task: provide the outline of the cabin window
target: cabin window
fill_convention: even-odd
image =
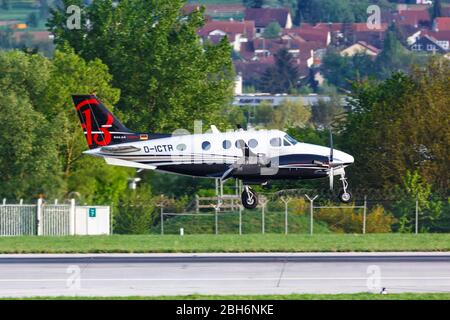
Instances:
[[[208,141],[204,141],[202,144],[202,149],[206,151],[210,149],[211,147],[211,143]]]
[[[256,148],[258,145],[258,141],[255,139],[250,139],[248,143],[248,146],[251,148]]]
[[[245,147],[245,143],[244,140],[240,139],[236,141],[235,144],[236,148],[241,149]]]
[[[272,138],[270,141],[270,145],[274,147],[280,147],[282,145],[281,138],[277,138],[279,137],[275,138]]]
[[[178,144],[176,147],[177,150],[181,151],[185,151],[187,147],[185,144]]]
[[[223,147],[224,149],[228,149],[231,148],[231,141],[227,140],[224,140],[223,143]]]

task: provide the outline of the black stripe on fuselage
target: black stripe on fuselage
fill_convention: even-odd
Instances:
[[[255,178],[263,176],[269,180],[284,179],[311,179],[320,178],[328,176],[327,167],[316,165],[313,161],[319,161],[323,163],[328,163],[328,157],[318,155],[304,154],[288,155],[280,156],[278,162],[272,159],[273,167],[255,170],[245,170],[236,172],[233,177],[242,179]],[[230,167],[230,163],[210,163],[206,162],[198,163],[202,159],[197,156],[191,155],[186,155],[183,160],[179,159],[175,156],[173,160],[177,160],[181,162],[188,162],[194,158],[197,160],[190,163],[184,163],[172,164],[172,161],[165,160],[161,160],[161,157],[170,159],[172,155],[121,156],[124,160],[133,161],[132,157],[141,159],[144,157],[148,159],[142,160],[135,160],[136,162],[155,165],[160,170],[180,174],[202,177],[220,177]],[[223,157],[223,155],[210,155],[204,154],[205,157]]]

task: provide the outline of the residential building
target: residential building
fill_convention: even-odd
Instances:
[[[255,26],[253,21],[208,21],[197,33],[205,40],[207,39],[215,43],[217,42],[225,36],[227,36],[235,51],[237,52],[241,51],[241,44],[250,41],[254,38],[254,32]]]
[[[380,51],[379,49],[363,41],[358,41],[358,42],[342,50],[340,53],[343,56],[352,56],[359,53],[364,53],[372,57],[376,57]]]
[[[281,28],[285,29],[289,29],[293,27],[292,18],[288,8],[248,8],[245,10],[244,19],[247,20],[254,21],[256,30],[256,36],[261,36],[268,25],[273,22],[277,22]]]
[[[446,54],[449,50],[441,46],[435,38],[429,35],[425,34],[416,38],[416,41],[411,45],[409,47],[410,50],[416,52],[438,53],[442,54]]]

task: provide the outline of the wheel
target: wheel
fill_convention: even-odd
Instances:
[[[341,202],[345,203],[349,203],[352,199],[352,197],[351,193],[347,191],[345,193],[344,190],[341,190],[339,194],[339,198]]]
[[[254,191],[249,188],[248,191],[248,193],[244,190],[242,193],[241,197],[243,206],[247,209],[255,209],[258,204],[258,199],[257,195]]]

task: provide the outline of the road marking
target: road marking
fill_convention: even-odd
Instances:
[[[277,281],[281,279],[277,277],[271,278],[211,278],[207,279],[195,278],[184,278],[180,279],[168,278],[97,278],[81,278],[81,281],[155,281]],[[335,280],[367,280],[367,277],[289,277],[287,278],[282,278],[281,280],[293,281],[295,280],[304,281]],[[381,280],[450,280],[450,277],[381,277]],[[55,282],[66,281],[66,278],[62,279],[0,279],[0,282]]]

